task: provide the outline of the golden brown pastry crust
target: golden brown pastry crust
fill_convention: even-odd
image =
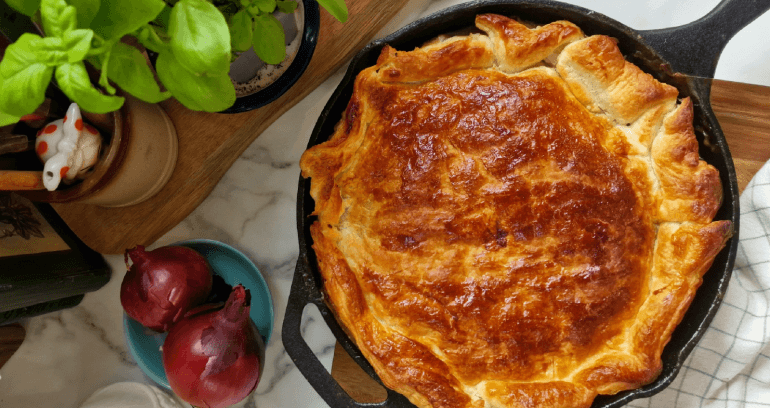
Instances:
[[[660,354],[692,299],[704,273],[732,233],[729,221],[711,221],[722,200],[718,171],[698,158],[689,99],[678,103],[676,89],[659,82],[624,60],[611,38],[600,36],[585,37],[572,23],[558,22],[531,29],[507,17],[481,14],[475,22],[485,33],[452,38],[407,52],[385,47],[376,65],[359,73],[347,110],[329,141],[308,149],[300,160],[304,177],[312,177],[311,194],[317,204],[311,232],[328,302],[338,319],[385,383],[421,407],[589,407],[597,394],[611,394],[650,383],[661,370]]]

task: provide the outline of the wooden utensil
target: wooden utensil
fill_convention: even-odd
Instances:
[[[29,190],[41,190],[45,189],[43,182],[43,171],[27,171],[5,170],[0,170],[0,191],[4,190],[8,191]]]

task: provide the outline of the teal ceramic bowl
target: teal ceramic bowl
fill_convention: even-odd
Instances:
[[[193,249],[202,254],[208,261],[215,275],[219,275],[227,284],[233,286],[241,284],[251,292],[251,303],[250,316],[267,345],[273,331],[274,314],[272,300],[269,289],[261,273],[251,260],[237,250],[227,245],[217,241],[201,239],[177,242],[171,245],[184,246]],[[124,314],[123,324],[128,348],[132,356],[144,373],[158,384],[170,390],[169,384],[162,363],[162,357],[160,349],[167,333],[157,333],[147,328]]]

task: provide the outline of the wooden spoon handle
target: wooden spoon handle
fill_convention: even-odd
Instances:
[[[0,170],[0,190],[37,190],[44,189],[43,180],[43,175],[42,171],[20,171]]]

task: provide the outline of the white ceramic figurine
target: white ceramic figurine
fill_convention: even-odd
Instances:
[[[98,131],[93,127],[83,122],[80,110],[77,104],[72,103],[68,109],[64,119],[57,120],[44,127],[38,134],[36,140],[36,152],[44,163],[43,182],[45,187],[50,191],[54,191],[62,180],[67,184],[79,179],[85,178],[88,172],[98,160],[102,139]]]

